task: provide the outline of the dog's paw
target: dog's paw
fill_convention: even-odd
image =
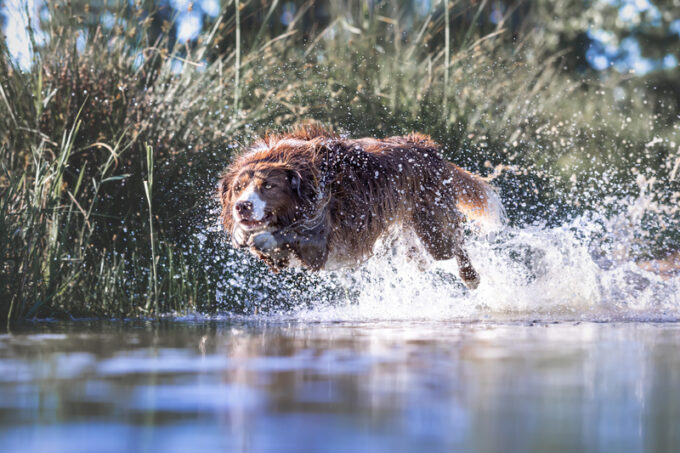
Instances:
[[[238,227],[235,227],[232,233],[231,237],[232,243],[235,248],[242,248],[248,246],[248,236],[247,232],[242,229]]]
[[[247,239],[247,243],[251,249],[264,254],[271,254],[275,249],[279,248],[279,243],[271,232],[263,232],[261,233],[253,234]]]
[[[468,267],[460,270],[460,276],[464,283],[468,289],[473,290],[479,286],[480,282],[480,277],[478,273],[472,267]]]
[[[464,282],[468,289],[473,290],[477,288],[479,286],[480,282],[480,278],[481,277],[477,276],[476,277],[470,280],[464,280]]]

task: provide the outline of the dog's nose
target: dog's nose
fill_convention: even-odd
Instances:
[[[253,206],[252,202],[248,201],[240,201],[236,203],[235,208],[236,212],[242,217],[248,217],[252,214]]]

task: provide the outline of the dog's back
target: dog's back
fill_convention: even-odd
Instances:
[[[488,229],[502,222],[502,207],[495,192],[487,183],[443,158],[440,148],[425,135],[414,134],[403,137],[392,137],[382,140],[370,138],[340,141],[330,146],[329,162],[325,172],[330,183],[327,194],[330,214],[331,247],[343,257],[358,261],[370,255],[376,240],[395,224],[413,229],[434,259],[450,259],[462,241],[461,223],[466,218]]]

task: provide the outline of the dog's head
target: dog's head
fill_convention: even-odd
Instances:
[[[300,204],[300,175],[294,170],[272,165],[246,166],[242,168],[233,168],[220,182],[219,194],[222,205],[222,212],[223,222],[226,228],[231,231],[236,227],[249,232],[285,227],[294,218]]]
[[[320,158],[328,152],[325,143],[334,137],[332,132],[310,126],[300,128],[284,135],[270,134],[257,140],[243,153],[237,157],[227,169],[218,186],[218,193],[222,208],[222,221],[227,231],[234,233],[236,228],[249,232],[279,229],[314,218],[314,212],[318,208],[320,168]]]

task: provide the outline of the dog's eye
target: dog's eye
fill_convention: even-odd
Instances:
[[[238,184],[234,186],[233,190],[236,192],[240,192],[242,188],[243,187],[239,184]]]
[[[269,190],[273,188],[273,185],[269,183],[268,183],[264,185],[264,189],[267,190]]]

